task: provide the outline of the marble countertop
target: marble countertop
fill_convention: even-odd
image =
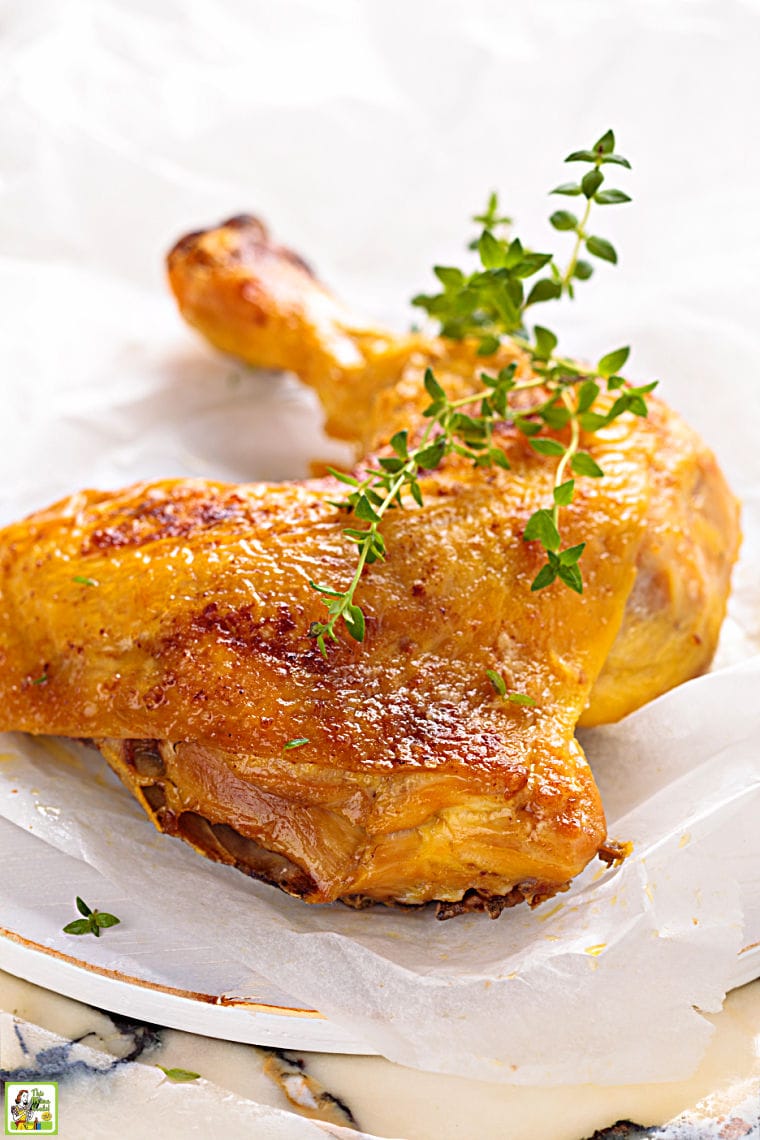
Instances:
[[[730,994],[721,1014],[709,1017],[716,1031],[706,1057],[690,1081],[643,1086],[530,1088],[503,1086],[418,1072],[375,1057],[285,1052],[191,1035],[95,1009],[0,972],[0,1080],[57,1080],[59,1084],[59,1136],[69,1140],[98,1135],[125,1138],[243,1135],[275,1140],[365,1136],[413,1140],[571,1140],[655,1137],[659,1139],[760,1137],[760,980]],[[198,1073],[198,1079],[182,1083],[172,1082],[158,1066]]]

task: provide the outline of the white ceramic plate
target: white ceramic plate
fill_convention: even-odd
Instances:
[[[114,958],[114,940],[66,937],[60,927],[75,916],[72,900],[77,893],[93,899],[108,898],[119,912],[127,903],[114,896],[113,887],[92,867],[66,855],[0,817],[0,864],[4,871],[0,885],[0,969],[51,990],[108,1011],[210,1037],[282,1048],[348,1053],[375,1052],[317,1012],[277,991],[264,979],[230,973],[228,967],[206,956],[202,943],[178,943],[176,935],[158,976],[154,951],[147,953],[138,933],[127,942],[120,940],[118,962]],[[738,957],[731,987],[738,987],[760,976],[760,943],[749,941]],[[17,886],[22,877],[13,870],[34,861],[35,881],[40,884],[33,898]]]
[[[210,1037],[282,1048],[348,1053],[375,1052],[318,1013],[272,987],[265,979],[239,973],[206,954],[202,940],[183,941],[176,931],[167,931],[167,959],[159,963],[139,931],[139,915],[119,939],[66,936],[60,928],[77,915],[72,904],[77,893],[92,900],[107,899],[114,912],[124,916],[129,905],[93,867],[67,855],[0,817],[0,969],[51,990],[108,1011]],[[22,885],[21,867],[34,866],[35,889],[32,898]]]

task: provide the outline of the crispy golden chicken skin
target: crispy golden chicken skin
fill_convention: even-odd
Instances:
[[[518,538],[528,517],[551,489],[551,464],[536,464],[518,435],[503,435],[514,471],[481,473],[454,459],[424,482],[425,507],[396,513],[387,521],[388,561],[368,568],[359,595],[367,616],[366,642],[332,645],[326,662],[307,632],[324,611],[308,580],[350,581],[356,554],[341,534],[345,520],[330,502],[341,490],[333,478],[297,484],[234,486],[188,480],[139,485],[115,494],[83,492],[0,533],[2,608],[0,638],[2,727],[94,739],[161,828],[182,835],[203,851],[269,876],[312,902],[354,898],[409,903],[456,901],[473,888],[485,899],[544,898],[565,885],[605,843],[605,823],[599,798],[573,729],[615,635],[633,579],[646,484],[634,423],[626,437],[596,451],[611,471],[607,479],[587,482],[569,525],[569,539],[593,531],[585,595],[558,592],[550,607],[529,589],[542,556]],[[517,707],[496,695],[485,673],[490,667],[501,671],[510,688],[534,698],[536,707]]]
[[[356,596],[367,617],[366,641],[330,644],[326,661],[307,632],[325,613],[310,578],[343,589],[353,576],[356,548],[344,538],[341,485],[333,477],[275,485],[227,485],[194,479],[141,484],[116,493],[83,492],[0,532],[0,728],[93,739],[160,829],[181,836],[202,852],[312,902],[438,904],[441,917],[477,907],[493,914],[524,899],[534,904],[560,890],[598,853],[611,858],[600,797],[574,734],[578,720],[610,719],[704,667],[715,644],[738,540],[736,507],[709,453],[673,413],[655,400],[648,421],[626,416],[583,442],[607,477],[580,480],[562,526],[568,546],[585,540],[583,596],[556,585],[537,594],[529,589],[544,553],[521,540],[528,517],[551,499],[555,463],[535,455],[514,428],[502,425],[495,436],[511,468],[476,469],[455,455],[422,479],[424,506],[388,513],[382,522],[389,557],[366,568]],[[475,391],[481,366],[471,346],[379,333],[348,317],[295,256],[273,245],[258,222],[237,218],[219,230],[183,239],[170,255],[170,279],[186,316],[220,346],[258,364],[294,369],[320,392],[332,430],[377,455],[398,425],[420,430],[427,363],[452,395]],[[531,697],[535,706],[514,706],[495,693],[485,671],[500,672],[509,690]],[[518,354],[505,347],[498,363]]]

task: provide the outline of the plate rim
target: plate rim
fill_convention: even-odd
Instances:
[[[283,1016],[310,1018],[326,1021],[325,1016],[318,1011],[305,1007],[287,1007],[240,998],[230,998],[223,995],[212,995],[164,985],[92,963],[47,946],[0,925],[0,937],[10,940],[33,952],[38,952],[65,962],[71,965],[112,980],[193,1001],[217,1006],[246,1008],[255,1012],[260,1012]]]
[[[302,1051],[366,1055],[376,1054],[376,1050],[316,1010],[281,1006],[178,989],[141,979],[89,963],[0,926],[0,969],[44,989],[101,1010],[188,1033],[262,1047]],[[151,1003],[151,994],[158,999],[155,1008]]]

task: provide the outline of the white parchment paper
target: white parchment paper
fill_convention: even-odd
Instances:
[[[256,376],[205,348],[180,324],[162,283],[162,252],[181,233],[246,209],[260,213],[352,301],[401,327],[411,319],[404,298],[429,284],[429,265],[459,257],[469,215],[496,185],[538,249],[552,240],[544,191],[567,177],[559,159],[613,125],[635,171],[619,178],[637,204],[599,214],[598,231],[616,241],[622,266],[600,268],[576,309],[551,314],[569,352],[592,357],[623,342],[633,344],[632,375],[663,378],[663,393],[709,439],[744,504],[745,547],[715,672],[665,696],[619,725],[587,733],[584,742],[603,791],[612,835],[634,841],[635,853],[618,871],[587,870],[568,895],[536,912],[514,910],[495,923],[475,916],[437,925],[430,915],[308,907],[201,859],[179,842],[155,835],[127,794],[83,751],[69,764],[41,744],[11,735],[0,743],[0,814],[109,878],[135,905],[142,949],[155,939],[153,976],[179,984],[173,947],[198,933],[223,990],[251,973],[317,1008],[386,1056],[410,1065],[493,1080],[532,1083],[674,1080],[694,1070],[711,1032],[699,1011],[718,1010],[743,946],[760,939],[760,583],[760,309],[755,282],[760,264],[759,9],[757,3],[450,2],[219,2],[184,0],[132,4],[6,0],[0,54],[0,353],[6,431],[0,456],[0,515],[6,521],[83,485],[115,487],[138,478],[193,474],[244,480],[302,475],[310,458],[339,454],[320,432],[317,405],[291,378]],[[108,936],[116,963],[125,929]],[[18,888],[35,890],[34,865]]]

